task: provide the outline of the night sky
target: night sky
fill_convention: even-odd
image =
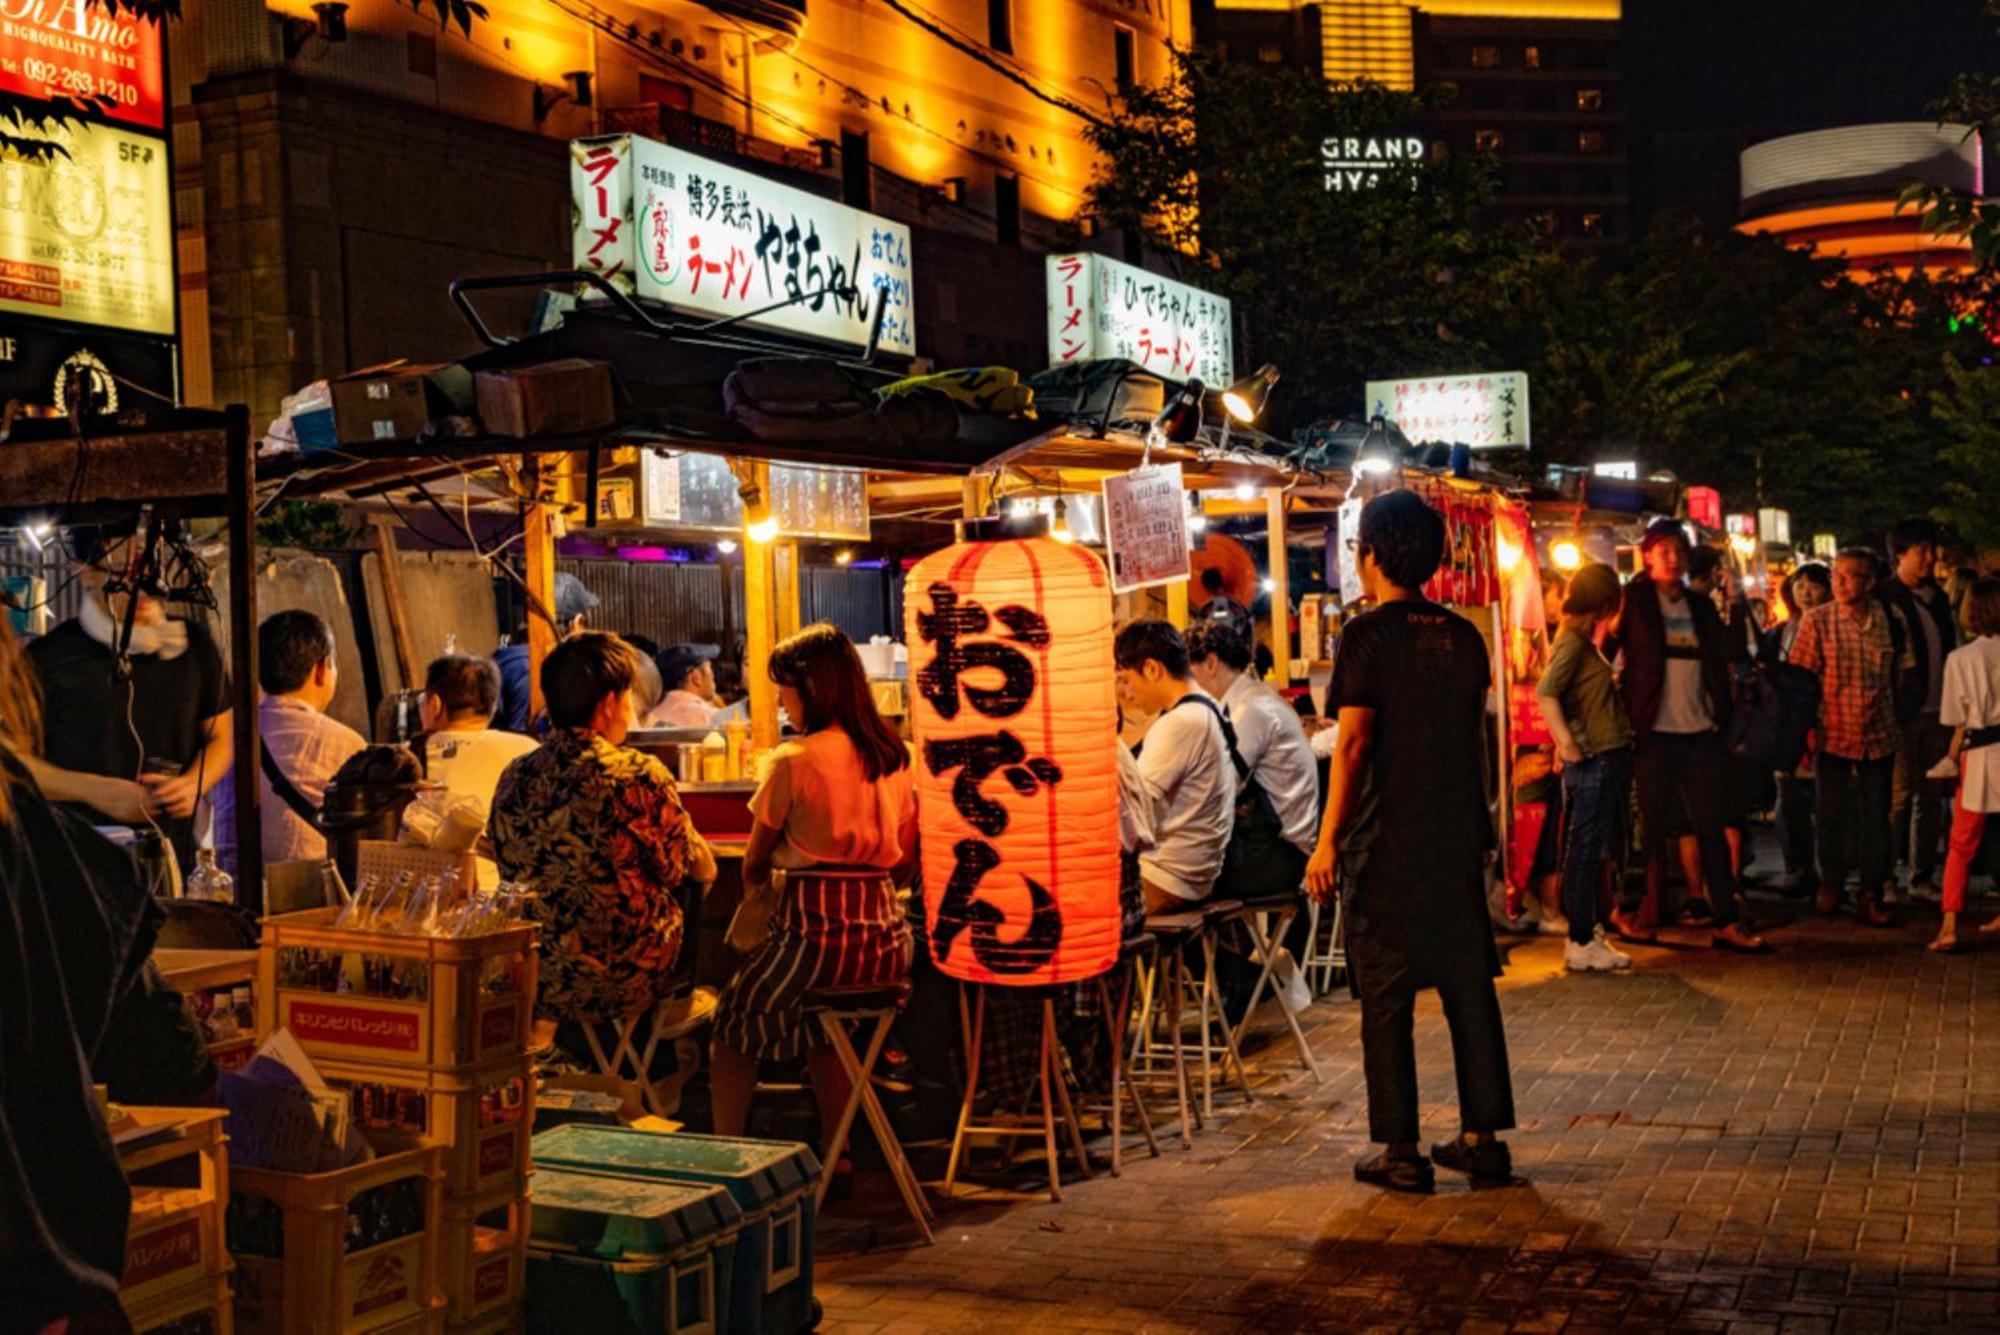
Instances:
[[[1750,143],[1788,133],[1866,122],[1931,119],[1924,108],[1943,92],[1956,72],[1978,70],[2000,72],[2000,22],[1986,14],[1981,0],[1626,0],[1623,48],[1629,83],[1630,152],[1634,203],[1640,226],[1658,209],[1690,208],[1723,224],[1736,220],[1737,154]],[[1988,184],[1995,189],[1993,154],[1988,144]]]

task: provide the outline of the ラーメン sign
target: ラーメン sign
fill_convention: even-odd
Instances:
[[[1049,356],[1054,365],[1104,358],[1125,358],[1161,376],[1178,380],[1196,377],[1217,388],[1234,382],[1233,337],[1229,300],[1097,254],[1052,254],[1047,260]]]
[[[161,27],[124,9],[115,12],[105,4],[81,0],[0,0],[0,91],[40,98],[102,99],[103,115],[120,122],[156,130],[164,128],[166,103]]]
[[[170,212],[170,177],[166,141],[101,125],[76,124],[47,136],[66,147],[69,155],[44,162],[0,159],[0,312],[161,335],[175,332],[174,240]]]
[[[1320,154],[1324,189],[1330,193],[1351,193],[1378,187],[1383,171],[1405,164],[1420,165],[1427,155],[1427,146],[1421,138],[1414,136],[1329,136],[1321,141]]]
[[[1407,439],[1416,444],[1448,443],[1480,448],[1526,447],[1530,444],[1528,376],[1521,372],[1488,372],[1367,382],[1365,397],[1367,416],[1382,416],[1396,424]]]
[[[884,309],[880,346],[888,352],[915,354],[910,236],[908,227],[639,136],[618,135],[572,142],[573,257],[576,267],[602,274],[635,295],[704,315],[727,319],[762,311],[747,323],[847,344],[865,343],[878,305]]]

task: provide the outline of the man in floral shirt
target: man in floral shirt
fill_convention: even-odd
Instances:
[[[715,875],[714,857],[680,805],[672,777],[658,760],[622,745],[633,721],[631,692],[638,678],[637,651],[613,634],[584,631],[558,644],[542,665],[541,683],[552,730],[541,748],[510,763],[496,789],[489,826],[500,875],[529,883],[539,891],[536,913],[543,927],[537,1015],[562,1022],[608,1021],[645,1011],[664,997],[683,939],[683,912],[673,892],[685,882],[710,883]]]

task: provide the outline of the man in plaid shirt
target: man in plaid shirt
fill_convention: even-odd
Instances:
[[[1867,925],[1886,926],[1894,922],[1880,900],[1890,872],[1890,821],[1892,776],[1900,735],[1894,711],[1899,674],[1916,669],[1911,649],[1893,632],[1888,611],[1872,597],[1878,569],[1874,553],[1860,547],[1840,551],[1833,569],[1833,601],[1805,612],[1790,653],[1790,662],[1817,673],[1822,682],[1822,706],[1816,756],[1816,823],[1821,881],[1817,904],[1822,913],[1834,913],[1851,865],[1857,866],[1862,880],[1856,910]]]

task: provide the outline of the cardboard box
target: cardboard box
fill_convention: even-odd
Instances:
[[[366,369],[332,380],[331,389],[336,430],[340,444],[352,445],[416,440],[427,425],[451,416],[471,413],[474,400],[472,376],[464,367],[453,363],[417,364],[404,362]]]
[[[575,357],[515,368],[479,372],[475,378],[479,416],[488,435],[514,437],[575,435],[609,427],[616,420],[610,364]]]

